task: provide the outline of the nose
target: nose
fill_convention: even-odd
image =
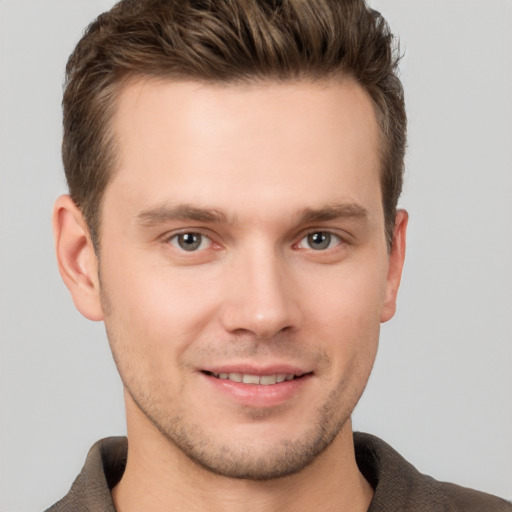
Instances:
[[[226,294],[222,309],[222,321],[224,329],[235,334],[250,334],[260,339],[268,339],[280,333],[296,330],[300,326],[301,316],[298,298],[295,288],[292,271],[286,261],[272,250],[265,251],[261,250],[250,255],[245,254],[234,264],[226,285]]]

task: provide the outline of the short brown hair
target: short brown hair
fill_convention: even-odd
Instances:
[[[99,240],[101,202],[105,188],[115,169],[115,138],[109,129],[119,91],[125,80],[136,76],[223,82],[251,81],[265,79],[283,81],[300,79],[315,80],[343,75],[352,77],[364,88],[373,100],[382,137],[381,152],[381,184],[387,243],[391,245],[398,198],[401,193],[406,139],[406,118],[402,86],[396,74],[399,57],[389,27],[379,13],[368,8],[362,0],[123,0],[109,11],[100,15],[87,29],[67,62],[65,91],[63,100],[64,130],[62,150],[64,167],[71,196],[83,212],[96,248]]]

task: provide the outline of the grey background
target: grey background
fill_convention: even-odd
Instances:
[[[411,214],[407,262],[396,318],[383,327],[380,351],[369,386],[354,416],[355,428],[382,436],[423,472],[512,499],[512,92],[512,2],[508,0],[375,0],[372,5],[383,12],[401,38],[405,58],[402,67],[410,121],[407,179],[401,203]],[[105,0],[0,0],[0,360],[1,418],[0,429],[0,510],[15,512],[44,509],[65,493],[80,469],[89,446],[100,437],[125,432],[121,386],[112,363],[102,325],[87,321],[76,312],[57,272],[53,254],[50,220],[52,202],[65,188],[59,153],[61,83],[66,59],[88,21],[113,3]]]

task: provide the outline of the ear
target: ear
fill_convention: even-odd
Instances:
[[[87,225],[81,212],[69,195],[63,195],[56,200],[53,212],[53,227],[55,247],[59,270],[62,278],[72,296],[76,308],[88,319],[96,321],[103,320],[103,315],[101,306],[97,259]]]
[[[393,239],[389,260],[386,288],[383,309],[381,313],[381,322],[385,322],[389,320],[394,316],[396,309],[396,300],[401,278],[405,255],[406,245],[406,233],[408,221],[408,213],[404,210],[398,210],[396,215]]]

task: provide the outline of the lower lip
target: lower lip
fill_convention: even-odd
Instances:
[[[305,375],[297,379],[269,385],[247,384],[235,382],[227,379],[220,379],[204,373],[202,375],[214,388],[242,405],[254,407],[271,407],[279,405],[294,399],[303,387],[310,379],[312,375]]]

